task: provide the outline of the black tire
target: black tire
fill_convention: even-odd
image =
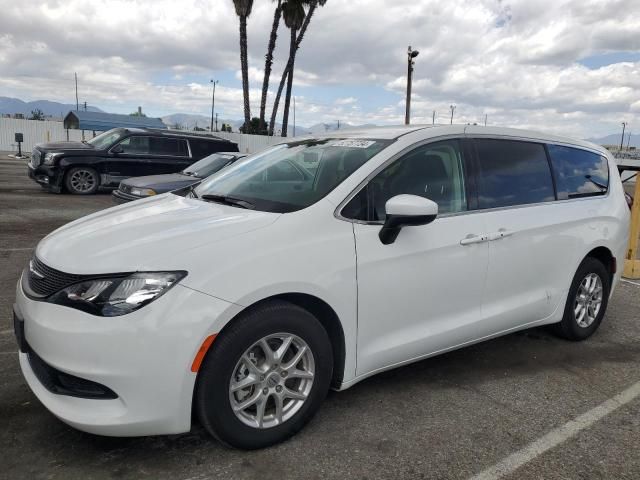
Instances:
[[[64,186],[69,193],[77,195],[86,195],[95,194],[99,188],[100,178],[98,172],[94,169],[90,167],[81,166],[79,167],[73,167],[66,172],[64,179]]]
[[[610,289],[610,273],[603,263],[597,259],[592,257],[586,257],[580,265],[574,277],[569,291],[562,321],[552,326],[557,335],[569,340],[576,341],[584,340],[591,336],[598,328],[606,311]],[[575,317],[574,310],[576,306],[576,297],[582,281],[590,274],[597,274],[602,284],[602,303],[594,321],[588,326],[580,326]]]
[[[218,335],[205,358],[198,375],[194,397],[194,407],[201,423],[207,431],[224,444],[241,449],[254,449],[263,448],[285,440],[298,432],[313,416],[319,408],[328,392],[333,370],[333,361],[331,344],[327,333],[321,324],[311,313],[291,303],[282,301],[272,301],[242,314]],[[281,424],[261,429],[247,425],[238,418],[232,409],[229,390],[230,382],[237,364],[243,354],[260,339],[278,333],[292,334],[303,340],[312,352],[315,368],[313,383],[306,399],[297,412]]]

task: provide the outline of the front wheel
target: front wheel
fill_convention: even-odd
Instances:
[[[83,166],[81,167],[73,167],[65,174],[64,181],[67,191],[73,194],[82,195],[94,194],[98,190],[99,184],[99,176],[96,170],[92,168]]]
[[[242,315],[218,336],[206,357],[199,374],[194,399],[196,412],[203,426],[214,436],[224,443],[238,448],[251,449],[261,448],[283,441],[298,432],[317,411],[328,391],[333,369],[332,349],[327,333],[319,321],[306,310],[287,302],[278,301],[269,303]]]
[[[569,292],[562,321],[554,326],[557,334],[569,340],[583,340],[591,336],[598,329],[606,310],[610,289],[610,275],[603,263],[593,257],[587,257],[579,267],[573,279]]]

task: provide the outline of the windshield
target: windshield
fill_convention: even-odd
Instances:
[[[321,199],[372,157],[391,142],[383,140],[351,139],[333,139],[307,140],[279,145],[235,163],[220,173],[203,182],[195,191],[196,195],[203,200],[222,201],[241,201],[245,208],[282,213],[295,211],[306,207]]]
[[[230,155],[215,153],[204,158],[194,163],[183,171],[184,174],[191,175],[200,178],[204,178],[220,170],[234,160],[234,156]]]
[[[124,131],[120,129],[113,129],[108,131],[104,132],[89,140],[87,143],[93,146],[97,149],[104,149],[109,147],[123,136]]]

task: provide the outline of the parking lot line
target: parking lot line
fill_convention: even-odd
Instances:
[[[640,283],[624,279],[621,279],[622,282],[638,286],[640,286]]]
[[[513,472],[520,467],[571,438],[583,430],[588,428],[609,414],[640,396],[640,381],[625,390],[594,408],[557,428],[520,450],[508,456],[498,463],[474,476],[469,480],[492,480],[500,478]]]
[[[35,250],[33,249],[36,247],[25,247],[23,248],[0,248],[0,252],[23,251]]]

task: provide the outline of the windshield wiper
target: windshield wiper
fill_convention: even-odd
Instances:
[[[600,183],[594,180],[593,180],[591,175],[585,175],[585,178],[592,183],[601,189],[602,192],[607,191],[607,186]]]
[[[227,205],[234,206],[247,209],[253,209],[255,208],[254,204],[248,201],[228,196],[211,194],[206,194],[201,197],[203,200],[210,201]]]
[[[188,186],[189,190],[190,194],[191,192],[192,197],[198,199],[199,197],[196,192],[195,189],[197,185],[198,184],[192,184]]]

